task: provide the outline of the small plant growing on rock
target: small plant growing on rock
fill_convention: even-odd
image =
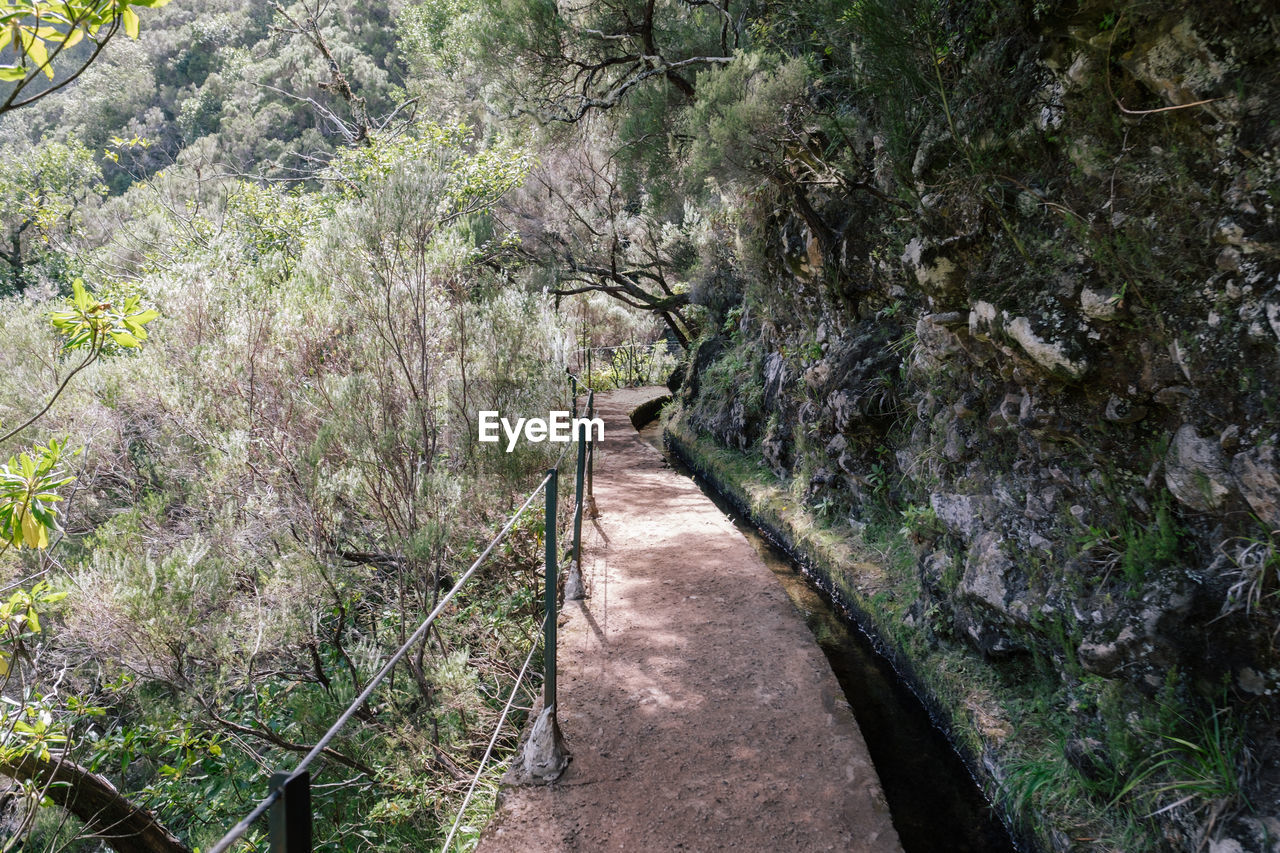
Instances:
[[[1140,762],[1112,801],[1112,806],[1132,796],[1143,802],[1143,809],[1152,808],[1148,818],[1183,807],[1194,814],[1206,809],[1209,824],[1228,811],[1249,804],[1243,799],[1242,764],[1246,753],[1242,737],[1234,721],[1225,709],[1216,709],[1199,720],[1178,715],[1173,731],[1155,732],[1161,748]]]
[[[932,506],[926,505],[910,505],[903,510],[901,514],[903,525],[900,532],[915,544],[925,544],[936,540],[944,531],[943,526]]]
[[[1140,593],[1140,588],[1151,570],[1162,568],[1173,563],[1178,558],[1182,532],[1172,515],[1167,500],[1163,500],[1156,508],[1153,523],[1144,526],[1131,519],[1123,528],[1123,548],[1120,558],[1120,567],[1126,580],[1130,585],[1130,597],[1137,597]]]
[[[1126,515],[1117,527],[1090,526],[1084,529],[1076,540],[1081,552],[1096,552],[1091,562],[1104,570],[1102,577],[1103,583],[1114,569],[1119,568],[1128,587],[1127,594],[1130,598],[1138,598],[1153,573],[1177,562],[1184,533],[1171,511],[1167,499],[1163,499],[1155,506],[1152,520],[1147,524]]]
[[[1280,547],[1276,547],[1280,531],[1272,531],[1265,537],[1230,540],[1219,546],[1224,555],[1233,566],[1238,579],[1229,588],[1222,607],[1223,615],[1241,610],[1249,614],[1263,608],[1264,604],[1280,597],[1277,585],[1280,580]]]

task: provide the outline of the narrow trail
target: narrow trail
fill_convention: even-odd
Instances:
[[[509,790],[478,848],[483,853],[595,850],[901,851],[865,744],[830,667],[781,587],[744,538],[691,481],[676,474],[633,430],[628,412],[666,390],[648,387],[597,397],[597,409],[606,422],[605,441],[597,447],[594,493],[602,517],[584,525],[584,574],[590,599],[565,604],[559,644],[559,723],[574,760],[557,783]]]

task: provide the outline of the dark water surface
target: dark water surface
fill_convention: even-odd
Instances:
[[[786,553],[769,541],[753,524],[743,519],[713,487],[691,473],[664,445],[656,420],[639,432],[644,440],[660,451],[674,470],[693,478],[706,495],[733,521],[781,583],[808,625],[827,658],[851,706],[879,776],[905,853],[1013,853],[1018,849],[943,732],[934,723],[922,702],[901,680],[887,659],[876,651],[869,638],[832,599],[809,579]]]

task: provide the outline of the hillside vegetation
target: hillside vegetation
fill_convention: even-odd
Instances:
[[[991,795],[1033,846],[1056,850],[1271,850],[1280,836],[1280,576],[1280,249],[1275,208],[1280,175],[1280,24],[1266,2],[806,0],[583,0],[332,0],[75,0],[83,20],[34,22],[43,5],[17,3],[0,42],[0,364],[0,535],[0,774],[0,850],[97,849],[95,820],[67,792],[98,785],[118,809],[141,809],[167,850],[207,848],[264,794],[269,773],[304,754],[484,545],[553,459],[548,445],[524,444],[514,453],[474,441],[479,410],[527,415],[567,406],[565,366],[607,382],[672,378],[668,430],[684,452],[826,573],[936,705]],[[528,521],[329,752],[315,782],[318,849],[423,851],[441,845],[539,621],[541,522]],[[498,784],[489,771],[482,800],[462,821],[473,844]],[[48,785],[58,763],[76,770],[72,786]]]

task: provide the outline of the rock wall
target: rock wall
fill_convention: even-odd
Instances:
[[[690,429],[767,464],[779,484],[836,533],[907,565],[892,598],[875,602],[902,630],[890,644],[946,649],[979,664],[994,687],[988,712],[1010,721],[1009,734],[986,739],[990,773],[1048,846],[1060,849],[1274,849],[1280,834],[1280,759],[1275,724],[1280,688],[1280,240],[1275,207],[1280,198],[1280,20],[1267,4],[1130,5],[1085,4],[969,48],[952,62],[947,116],[935,116],[895,161],[881,115],[868,114],[866,136],[880,193],[914,200],[906,211],[868,193],[817,193],[813,205],[838,236],[817,259],[805,219],[782,206],[763,210],[740,228],[739,276],[750,281],[734,299],[707,305],[711,321],[681,377],[679,420]],[[1209,753],[1229,766],[1196,790],[1175,777]],[[1033,762],[1052,765],[1053,785],[1071,790],[1057,799],[1027,783]],[[1014,104],[996,117],[977,93],[996,87]]]

